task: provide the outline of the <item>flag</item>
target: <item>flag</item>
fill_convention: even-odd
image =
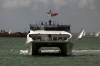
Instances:
[[[53,17],[58,15],[58,13],[52,12],[51,10],[46,12],[48,15],[49,16]]]
[[[57,13],[51,13],[51,17],[57,16],[59,14]]]
[[[48,13],[46,14],[51,14],[51,10],[46,12]]]

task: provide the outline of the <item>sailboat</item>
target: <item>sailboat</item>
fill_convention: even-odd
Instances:
[[[93,33],[89,34],[92,35],[93,35]]]
[[[95,33],[95,37],[98,37],[100,33],[100,31],[98,31]]]
[[[75,39],[80,40],[81,40],[82,37],[84,33],[84,29],[82,28],[77,38]]]
[[[85,30],[83,33],[83,36],[87,35],[86,34]]]
[[[8,33],[11,34],[11,28]]]

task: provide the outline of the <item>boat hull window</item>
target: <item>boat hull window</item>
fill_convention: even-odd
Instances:
[[[35,40],[36,40],[36,36],[32,36],[32,39]]]
[[[58,37],[58,41],[62,41],[63,40],[62,37]]]
[[[57,41],[57,37],[53,37],[53,40],[56,41]]]
[[[62,38],[65,40],[67,40],[67,37]]]
[[[39,35],[37,38],[37,41],[41,41],[41,37]]]

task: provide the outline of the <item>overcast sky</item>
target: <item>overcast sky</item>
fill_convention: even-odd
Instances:
[[[82,29],[80,28],[84,28],[86,32],[93,32],[100,31],[100,0],[0,0],[0,30],[2,30],[9,31],[11,28],[12,32],[17,32],[19,31],[24,32],[26,27],[27,32],[28,30],[29,32],[29,24],[31,23],[35,24],[34,23],[41,21],[48,21],[48,17],[47,16],[46,11],[49,11],[51,9],[53,11],[58,13],[58,16],[57,16],[51,19],[54,21],[55,20],[59,22],[59,23],[66,24],[70,24],[71,26],[72,33],[73,32],[78,32]]]

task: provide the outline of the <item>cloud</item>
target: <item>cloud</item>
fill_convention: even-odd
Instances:
[[[38,10],[38,6],[39,5],[35,4],[32,9],[34,11]]]
[[[99,6],[100,2],[100,0],[2,0],[3,2],[3,7],[6,8],[16,8],[27,7],[31,6],[32,8],[32,10],[38,10],[39,6],[41,8],[42,7],[47,8],[51,7],[55,9],[59,9],[63,7],[67,7],[65,6],[72,8],[72,7],[76,7],[77,9],[77,7],[83,9],[87,9],[94,10],[98,8],[100,8],[100,4]]]
[[[51,6],[55,8],[56,9],[58,9],[66,5],[66,1],[62,0],[34,0],[39,3],[39,2],[43,4],[45,5],[43,6],[49,6],[47,7]]]
[[[49,5],[50,0],[37,0],[39,3],[39,1],[46,5]]]
[[[83,9],[87,8],[91,10],[94,10],[98,8],[99,4],[97,4],[98,1],[100,4],[100,1],[98,0],[80,0],[78,6],[79,7]],[[96,2],[97,3],[95,3],[95,2]]]
[[[60,9],[59,8],[67,5],[66,1],[62,0],[53,0],[53,2],[55,6],[56,9]]]
[[[87,0],[80,0],[78,5],[79,5],[80,8],[84,8],[88,5]]]
[[[30,6],[31,2],[31,0],[7,0],[3,2],[3,7],[6,8],[12,8],[21,7],[25,7]]]

